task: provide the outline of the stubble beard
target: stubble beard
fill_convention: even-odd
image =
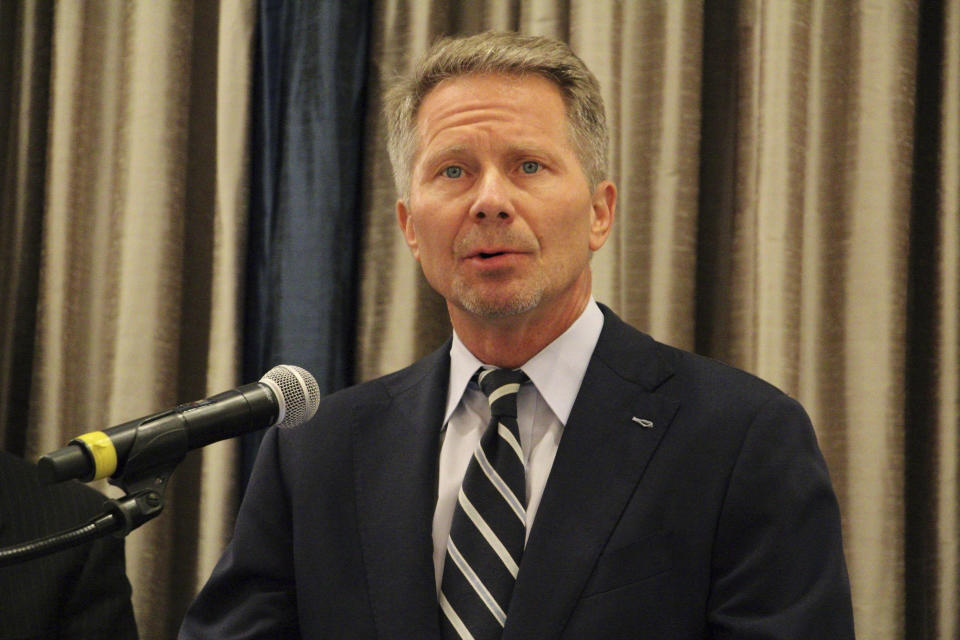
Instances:
[[[503,318],[523,314],[539,306],[544,297],[546,287],[540,274],[533,282],[521,287],[520,290],[501,295],[487,294],[479,287],[471,286],[459,278],[452,283],[453,302],[470,313],[479,317],[490,319]],[[497,285],[487,284],[488,287]]]
[[[501,286],[494,279],[472,284],[462,273],[455,276],[451,284],[452,302],[472,314],[482,318],[492,319],[509,317],[527,312],[535,308],[544,300],[548,279],[542,271],[536,271],[525,281],[515,282],[509,277]],[[499,244],[533,252],[537,244],[525,235],[510,228],[501,228],[493,232],[473,229],[466,235],[458,238],[454,253],[459,256],[468,254],[472,248],[482,244]]]

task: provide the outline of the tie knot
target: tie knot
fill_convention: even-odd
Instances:
[[[521,384],[529,380],[525,373],[519,369],[495,369],[481,369],[477,375],[479,384],[483,393],[487,396],[493,416],[509,416],[516,417],[517,410],[516,405],[516,397]]]

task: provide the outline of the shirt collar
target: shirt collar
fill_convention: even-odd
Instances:
[[[563,425],[567,421],[603,326],[603,315],[592,296],[577,320],[562,334],[528,361],[522,367],[550,408]],[[444,426],[458,405],[473,375],[479,367],[484,366],[465,346],[454,330],[450,352],[451,362],[447,401],[443,424]]]

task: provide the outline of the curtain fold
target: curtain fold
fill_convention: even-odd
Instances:
[[[960,303],[957,292],[960,284],[960,197],[960,3],[924,2],[919,6],[914,128],[913,175],[911,199],[910,262],[907,303],[906,416],[905,460],[906,494],[905,632],[907,637],[957,637],[960,633],[956,602],[960,577],[958,518],[960,479],[958,474],[960,422],[956,416],[960,401]]]
[[[42,219],[37,213],[43,209],[45,198],[44,163],[46,154],[49,101],[52,8],[40,3],[8,3],[0,3],[0,302],[0,389],[0,444],[4,449],[22,456],[26,445],[27,404],[21,399],[29,397],[31,386]]]
[[[593,257],[594,296],[611,304],[626,321],[653,333],[663,341],[691,350],[694,345],[694,316],[689,312],[695,304],[697,245],[697,216],[699,156],[703,11],[698,2],[665,3],[607,3],[608,14],[598,19],[588,3],[574,5],[570,19],[570,45],[598,76],[607,106],[611,139],[611,172],[617,177],[618,199],[614,230],[606,246]]]
[[[612,131],[611,168],[620,191],[614,234],[593,261],[595,295],[635,325],[666,342],[722,359],[770,380],[801,400],[812,416],[840,498],[858,634],[870,638],[956,638],[958,629],[958,432],[960,428],[958,336],[958,105],[958,1],[771,2],[760,0],[655,3],[554,1],[411,3],[384,1],[377,13],[371,52],[375,84],[406,68],[437,36],[506,28],[565,39],[599,76]],[[367,172],[357,366],[359,378],[369,378],[402,366],[440,343],[450,332],[443,303],[429,290],[396,229],[393,188],[383,145],[383,126],[374,99],[368,112]]]
[[[366,80],[369,4],[358,0],[297,3],[264,0],[259,4],[258,43],[254,97],[250,231],[251,241],[247,264],[247,285],[244,372],[253,381],[277,363],[301,365],[315,376],[323,394],[347,385],[353,376],[355,330],[355,273],[358,246],[362,129]],[[249,474],[262,433],[244,437],[243,474]]]
[[[941,65],[942,101],[940,108],[941,132],[938,217],[941,221],[939,259],[936,267],[938,275],[936,351],[937,368],[935,416],[936,440],[936,533],[931,536],[935,551],[926,555],[934,557],[937,568],[932,609],[923,613],[936,618],[936,629],[942,638],[960,637],[960,612],[957,603],[960,598],[960,453],[960,327],[960,2],[954,1],[948,3],[943,16],[943,61]]]

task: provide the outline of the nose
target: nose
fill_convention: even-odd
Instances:
[[[498,220],[507,221],[513,218],[515,214],[511,191],[511,185],[509,181],[501,172],[492,169],[484,172],[475,185],[476,192],[470,210],[470,216],[476,220]]]

